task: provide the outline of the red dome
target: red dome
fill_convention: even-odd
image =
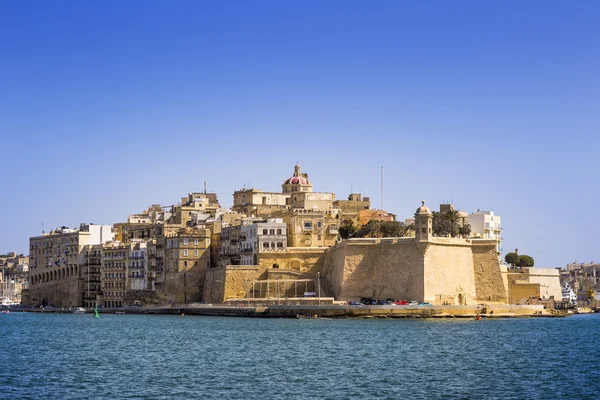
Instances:
[[[301,176],[300,177],[296,176],[295,176],[288,179],[283,183],[286,184],[291,184],[296,185],[294,184],[310,185],[310,182],[305,178]]]

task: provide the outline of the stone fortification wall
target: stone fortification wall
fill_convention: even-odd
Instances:
[[[492,240],[470,240],[473,257],[473,265],[475,276],[476,297],[479,302],[488,301],[506,303],[508,299],[506,285],[501,269],[496,250],[496,242]]]
[[[29,293],[29,300],[33,306],[38,306],[42,304],[43,299],[47,299],[49,304],[59,307],[76,307],[83,306],[83,300],[84,282],[82,278],[73,278],[53,283],[42,284],[35,287],[31,287]]]
[[[353,239],[341,243],[330,249],[327,255],[323,272],[324,283],[328,295],[332,295],[338,300],[355,301],[365,298],[385,299],[389,298],[422,301],[424,296],[423,265],[423,258],[417,244],[411,239]]]
[[[281,269],[292,269],[304,272],[316,273],[322,269],[325,259],[325,255],[327,248],[298,248],[291,247],[282,251],[258,253],[258,263],[261,267],[270,268],[275,264],[278,264]]]
[[[328,250],[322,272],[326,293],[337,300],[354,301],[366,298],[384,299],[388,298],[421,301],[428,301],[434,304],[476,304],[484,301],[505,303],[507,295],[495,248],[495,241],[475,241],[446,238],[434,238],[427,242],[418,242],[413,238],[386,238],[382,239],[353,239],[340,243]]]
[[[443,304],[447,302],[451,304],[476,304],[476,289],[473,262],[473,255],[470,244],[464,240],[447,238],[434,238],[427,248],[424,258],[424,300],[436,304]]]
[[[247,296],[248,286],[248,281],[252,282],[253,280],[266,279],[267,275],[267,268],[259,266],[243,266],[229,266],[216,268],[212,268],[207,271],[204,284],[203,297],[204,302],[220,304],[229,299],[242,299]]]

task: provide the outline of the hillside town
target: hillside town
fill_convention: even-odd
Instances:
[[[412,216],[400,220],[391,212],[373,208],[369,197],[353,192],[344,199],[337,199],[334,193],[314,191],[308,176],[296,163],[292,175],[281,183],[281,191],[269,192],[251,187],[234,190],[232,209],[222,208],[215,193],[192,192],[173,205],[152,204],[146,209],[112,225],[80,224],[77,229],[63,226],[30,238],[28,256],[11,253],[0,257],[1,283],[3,304],[69,308],[167,306],[185,304],[286,301],[301,304],[315,296],[324,302],[344,303],[409,301],[437,305],[470,305],[484,302],[506,304],[543,304],[548,307],[588,306],[600,288],[600,264],[570,264],[564,269],[533,267],[533,260],[523,263],[511,261],[515,254],[504,255],[502,219],[492,211],[476,211],[469,213],[455,209],[452,204],[441,204],[438,211],[432,212],[423,202]]]

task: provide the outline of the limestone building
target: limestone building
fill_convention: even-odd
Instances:
[[[201,301],[205,274],[210,265],[211,232],[207,229],[197,229],[185,228],[165,236],[166,243],[165,250],[164,281],[162,285],[162,290],[169,298],[171,303],[185,303]]]
[[[270,252],[283,252],[287,247],[287,226],[282,219],[267,219],[262,221],[258,221],[250,224],[241,224],[240,247],[240,265],[257,265],[258,261],[259,253]]]
[[[112,241],[104,244],[102,249],[101,272],[101,291],[102,293],[101,300],[103,307],[121,307],[125,306],[125,299],[127,287],[127,268],[129,261],[130,245],[116,241]]]
[[[74,307],[83,305],[84,289],[85,246],[104,243],[113,239],[112,227],[104,225],[82,224],[78,229],[70,229],[63,227],[44,234],[40,236],[30,238],[30,262],[29,277],[30,285],[28,301],[33,305],[51,304],[60,307]]]
[[[103,305],[101,296],[102,292],[101,284],[102,262],[102,244],[89,244],[84,246],[83,252],[84,254],[84,262],[83,277],[84,283],[83,306],[86,307],[94,307],[97,305]]]
[[[338,233],[338,229],[341,222],[339,209],[330,208],[326,211],[315,209],[294,208],[279,215],[286,224],[288,231],[288,247],[329,247],[336,243]]]
[[[502,264],[501,268],[505,285],[507,290],[508,302],[511,304],[527,304],[531,299],[546,300],[553,299],[557,301],[562,301],[562,291],[559,274],[559,270],[555,268],[547,268],[529,267],[513,269],[509,269]]]

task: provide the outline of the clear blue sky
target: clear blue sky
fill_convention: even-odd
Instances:
[[[40,234],[42,221],[46,228],[88,222],[112,224],[154,203],[172,204],[189,192],[201,190],[204,179],[226,207],[232,204],[232,192],[248,184],[264,190],[278,190],[298,160],[318,191],[330,191],[345,199],[352,185],[379,205],[379,167],[385,167],[384,207],[402,218],[410,217],[423,198],[432,209],[450,198],[460,210],[493,209],[503,218],[505,251],[516,248],[535,257],[537,266],[560,266],[572,261],[599,260],[598,228],[600,116],[600,3],[596,1],[341,2],[237,1],[209,2],[194,1],[0,2],[0,135],[2,148],[0,252],[15,250],[28,253],[28,237]]]

